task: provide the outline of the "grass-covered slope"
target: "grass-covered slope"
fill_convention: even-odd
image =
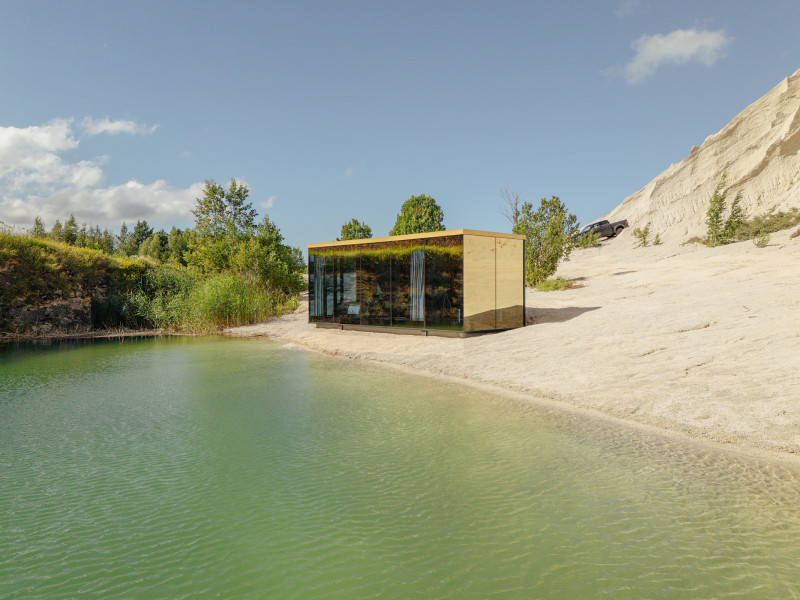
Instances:
[[[93,328],[126,327],[141,329],[162,328],[179,331],[210,331],[229,326],[254,323],[293,309],[298,305],[295,297],[268,289],[262,284],[241,273],[203,274],[180,266],[160,264],[148,259],[109,255],[97,250],[73,247],[62,243],[21,236],[0,234],[0,332],[31,335],[89,330]]]

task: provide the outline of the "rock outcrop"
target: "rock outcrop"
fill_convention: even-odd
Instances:
[[[55,293],[43,298],[37,303],[33,304],[21,300],[0,308],[0,321],[3,325],[2,330],[30,335],[45,335],[53,333],[77,333],[92,330],[92,301],[102,299],[105,295],[107,288],[102,282],[88,287],[79,285],[70,293]]]
[[[703,236],[706,230],[705,219],[709,199],[724,172],[727,176],[729,205],[738,192],[742,193],[741,205],[748,218],[771,211],[800,207],[800,69],[757,101],[746,108],[719,132],[708,137],[700,147],[695,146],[684,160],[672,165],[641,190],[627,198],[606,217],[612,220],[627,219],[632,227],[642,227],[651,221],[653,231],[658,232],[663,240],[681,242],[693,236]]]

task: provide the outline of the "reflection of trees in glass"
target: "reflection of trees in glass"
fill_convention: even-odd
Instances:
[[[448,236],[440,238],[431,238],[426,246],[426,327],[459,327],[462,318],[463,278],[463,236]]]
[[[310,255],[309,284],[310,320],[331,320],[343,323],[390,326],[426,326],[456,328],[460,327],[462,302],[463,240],[462,235],[422,240],[401,240],[364,245],[348,245],[314,250]]]

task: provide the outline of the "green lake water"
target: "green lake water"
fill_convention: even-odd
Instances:
[[[0,598],[342,598],[615,598],[800,598],[800,479],[790,471],[566,415],[465,388],[321,356],[259,340],[175,338],[70,344],[0,351]]]

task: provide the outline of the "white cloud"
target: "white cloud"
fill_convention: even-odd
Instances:
[[[268,197],[266,201],[261,202],[260,205],[262,208],[267,209],[273,208],[275,200],[277,199],[277,196],[273,195],[273,196]]]
[[[58,119],[44,125],[24,128],[0,127],[0,221],[29,229],[35,216],[40,216],[50,228],[57,218],[63,221],[72,213],[78,221],[117,229],[123,220],[133,222],[139,219],[148,220],[151,224],[164,225],[189,219],[197,197],[201,195],[203,183],[196,183],[185,189],[175,189],[162,179],[146,185],[134,180],[118,185],[102,187],[104,175],[102,165],[108,160],[107,156],[69,162],[62,157],[63,152],[75,150],[80,145],[72,129],[72,119]]]
[[[109,134],[114,135],[124,133],[134,135],[143,135],[153,133],[159,125],[149,126],[126,120],[112,120],[108,117],[97,119],[85,117],[81,124],[87,134],[90,135]]]
[[[349,166],[343,173],[344,177],[349,178],[353,176],[356,170],[354,166]]]
[[[643,35],[631,44],[636,56],[622,69],[628,82],[634,84],[639,83],[651,75],[661,66],[667,64],[681,65],[690,62],[695,62],[710,66],[724,56],[724,51],[734,39],[721,30],[716,31],[690,29],[673,31],[667,34]]]

